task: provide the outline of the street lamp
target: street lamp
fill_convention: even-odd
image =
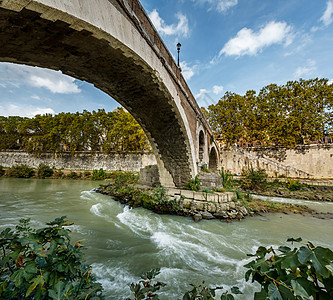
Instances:
[[[175,46],[177,46],[178,58],[178,67],[180,67],[179,56],[181,45],[178,41],[178,44]]]

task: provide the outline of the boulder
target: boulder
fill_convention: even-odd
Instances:
[[[208,219],[206,220],[215,219],[215,217],[209,212],[205,212],[207,211],[201,213],[203,219]]]
[[[224,211],[216,211],[218,212],[214,213],[214,217],[220,219],[225,219],[229,218],[228,214]]]
[[[194,214],[192,217],[194,221],[194,222],[198,222],[202,220],[202,218],[203,218],[201,214]]]

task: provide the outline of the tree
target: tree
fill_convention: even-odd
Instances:
[[[321,140],[324,136],[333,134],[333,85],[328,83],[327,79],[316,79],[307,80],[290,81],[285,85],[279,86],[275,84],[271,84],[261,89],[258,95],[253,91],[247,91],[245,95],[241,96],[234,93],[227,92],[217,104],[209,106],[207,114],[209,122],[216,134],[222,136],[227,145],[231,146],[238,141],[253,143],[258,141],[263,145],[278,145],[292,148],[299,144],[306,144],[312,141],[316,141]]]

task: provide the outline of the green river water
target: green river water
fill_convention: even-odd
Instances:
[[[188,283],[200,284],[203,279],[213,286],[221,286],[229,288],[236,284],[244,293],[235,299],[251,299],[258,287],[244,280],[245,269],[243,265],[249,261],[246,253],[253,253],[259,245],[283,245],[288,237],[299,237],[333,249],[333,220],[323,220],[309,216],[277,214],[267,214],[263,216],[249,217],[242,221],[228,224],[213,220],[195,223],[189,218],[156,214],[144,209],[130,209],[111,199],[111,197],[96,193],[92,190],[100,183],[89,181],[50,180],[0,178],[0,229],[10,226],[15,226],[20,218],[31,218],[33,226],[39,227],[57,217],[65,215],[76,224],[71,227],[73,241],[85,239],[84,245],[88,248],[86,252],[87,262],[93,265],[94,272],[105,289],[106,299],[123,299],[129,296],[129,284],[139,280],[140,274],[153,268],[161,267],[161,273],[157,279],[168,284],[163,290],[163,299],[180,299],[184,292],[191,289]],[[319,211],[333,211],[333,203],[305,202]],[[271,199],[275,201],[283,201],[280,199]],[[288,201],[302,201],[284,199]]]

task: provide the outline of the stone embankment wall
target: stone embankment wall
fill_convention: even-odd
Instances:
[[[101,153],[95,154],[91,154],[88,152],[79,152],[74,155],[67,153],[60,154],[55,157],[53,157],[51,153],[43,154],[39,157],[35,157],[31,154],[20,151],[8,151],[4,152],[0,152],[0,166],[9,167],[21,164],[25,164],[32,167],[37,167],[41,162],[57,169],[80,170],[91,170],[103,168],[105,170],[141,171],[140,169],[152,164],[156,164],[156,160],[154,155],[150,153],[111,153],[107,155]]]
[[[245,216],[249,214],[245,207],[237,205],[235,201],[236,199],[236,193],[232,192],[215,193],[197,192],[189,190],[176,189],[168,188],[167,192],[171,200],[181,200],[182,208],[184,212],[192,214],[195,221],[199,221],[201,219],[241,219]]]
[[[275,177],[281,175],[288,177],[323,179],[333,179],[333,145],[319,145],[309,145],[299,146],[294,149],[286,149],[281,147],[267,148],[254,148],[241,149],[237,148],[230,150],[225,150],[221,151],[221,164],[225,169],[229,170],[234,174],[240,174],[243,168],[251,165],[255,168],[262,168],[266,170],[269,176]]]

